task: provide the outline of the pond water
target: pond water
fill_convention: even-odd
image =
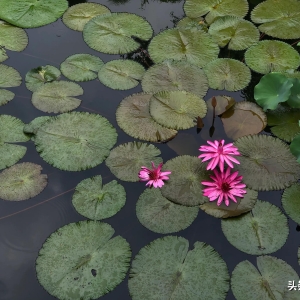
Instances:
[[[59,228],[71,222],[75,222],[86,219],[76,212],[71,202],[75,187],[81,180],[97,175],[102,175],[104,183],[116,179],[104,163],[90,170],[78,172],[61,171],[46,163],[38,154],[32,141],[26,143],[27,153],[20,162],[33,162],[43,166],[43,174],[48,174],[48,185],[42,193],[32,199],[19,202],[0,201],[0,299],[5,300],[15,300],[56,299],[47,293],[37,281],[35,269],[35,260],[42,245],[48,236]],[[22,52],[9,52],[10,58],[4,63],[20,71],[23,79],[30,69],[48,64],[58,67],[69,56],[76,53],[87,53],[98,56],[105,62],[118,58],[118,55],[107,55],[93,50],[87,46],[82,37],[82,33],[71,30],[59,20],[51,24],[39,28],[27,30],[30,45]],[[197,218],[189,228],[172,235],[182,236],[190,241],[190,248],[197,241],[208,243],[220,254],[227,264],[230,274],[239,261],[248,260],[256,265],[256,256],[248,255],[233,247],[227,240],[221,230],[221,220],[213,217],[200,210]],[[162,235],[152,232],[141,225],[136,216],[135,205],[139,196],[145,189],[144,183],[131,183],[118,180],[125,187],[127,196],[126,204],[121,211],[112,217],[104,220],[115,229],[115,235],[120,235],[128,241],[132,249],[132,259],[141,248]],[[79,83],[84,90],[81,106],[76,111],[96,112],[107,118],[118,131],[117,145],[134,140],[118,127],[115,117],[116,108],[124,97],[142,91],[140,86],[127,91],[118,91],[107,88],[97,80]],[[167,27],[173,28],[172,13],[180,19],[183,15],[183,1],[165,3],[153,0],[111,1],[93,0],[96,2],[108,6],[112,12],[126,12],[135,13],[146,18],[154,28],[155,34]],[[161,151],[164,162],[180,154],[200,155],[198,149],[209,137],[208,129],[212,120],[204,120],[204,127],[198,135],[195,128],[180,131],[171,143],[155,144]],[[27,123],[39,116],[44,115],[31,104],[31,92],[27,90],[23,81],[22,85],[12,90],[16,95],[15,99],[0,108],[0,113],[12,115]],[[296,230],[296,223],[289,220],[290,232],[287,242],[279,251],[270,254],[284,260],[300,273],[296,255],[299,244],[299,234]],[[100,298],[129,300],[128,274],[124,281],[110,293]],[[259,192],[258,199],[267,201],[281,208],[281,192]],[[218,95],[230,95],[237,101],[243,100],[241,93],[209,90],[205,99]],[[217,139],[225,138],[227,143],[232,141],[225,135],[221,121],[217,118],[215,122],[216,129],[213,138]],[[226,299],[235,299],[230,290]],[[73,5],[81,1],[73,1]]]

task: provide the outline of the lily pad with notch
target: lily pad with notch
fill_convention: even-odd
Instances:
[[[299,204],[300,194],[300,183],[296,183],[285,189],[282,195],[282,204],[283,208],[288,216],[295,222],[300,225],[300,208]]]

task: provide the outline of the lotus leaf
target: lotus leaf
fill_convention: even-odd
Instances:
[[[282,205],[285,211],[290,218],[298,224],[300,224],[300,208],[299,204],[300,194],[300,183],[296,183],[291,186],[285,189],[283,194],[282,195]]]
[[[12,92],[8,90],[4,89],[0,89],[0,106],[4,105],[6,104],[14,98],[15,94]]]
[[[34,140],[35,136],[36,133],[40,126],[41,126],[51,118],[50,116],[41,116],[34,119],[29,123],[24,126],[23,131],[25,133],[28,135],[31,135],[31,140]]]
[[[293,155],[297,158],[297,162],[300,163],[300,134],[296,136],[292,141],[290,145],[290,149]]]
[[[3,86],[4,88],[11,87],[16,87],[20,85],[21,85],[22,79],[21,75],[20,74],[17,70],[12,67],[2,64],[0,64],[0,85],[1,89]]]
[[[293,85],[291,88],[291,94],[288,100],[287,99],[287,104],[291,107],[296,108],[300,108],[300,80],[299,78],[295,78],[290,81],[294,84]]]

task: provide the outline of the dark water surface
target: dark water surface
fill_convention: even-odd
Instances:
[[[86,219],[78,214],[73,207],[71,201],[75,186],[83,179],[97,175],[102,175],[104,184],[116,178],[110,172],[104,163],[90,170],[78,172],[59,171],[42,160],[36,151],[32,141],[25,143],[28,152],[20,162],[33,162],[43,166],[43,173],[48,174],[48,185],[42,193],[32,199],[19,202],[11,202],[0,200],[0,300],[46,300],[55,299],[46,292],[38,282],[35,273],[35,262],[40,248],[48,236],[59,228],[69,223]],[[27,30],[29,41],[28,47],[22,53],[8,52],[10,59],[3,63],[18,69],[23,79],[28,71],[39,66],[48,64],[58,67],[69,56],[76,53],[87,53],[99,56],[105,63],[120,56],[103,54],[90,49],[83,40],[82,33],[71,30],[59,20],[55,23],[39,28]],[[124,237],[131,245],[133,259],[141,248],[162,235],[152,232],[141,225],[136,217],[135,205],[139,196],[145,189],[144,183],[130,183],[117,180],[125,187],[127,195],[126,204],[121,211],[111,218],[102,220],[112,225],[117,235]],[[230,273],[239,262],[247,259],[256,265],[256,257],[240,252],[229,243],[221,231],[221,220],[208,215],[200,210],[197,218],[191,226],[176,234],[189,240],[191,249],[195,241],[206,242],[219,252],[227,264]],[[104,116],[116,127],[119,135],[117,145],[134,140],[126,134],[118,127],[115,118],[115,112],[118,105],[124,97],[141,91],[141,86],[127,91],[118,91],[107,88],[98,81],[79,83],[84,90],[81,106],[76,111],[96,112]],[[129,12],[144,16],[152,25],[156,34],[167,27],[173,27],[171,12],[178,17],[183,17],[183,2],[167,3],[151,0],[141,8],[143,0],[121,1],[126,4],[115,5],[116,1],[94,1],[109,6],[112,12]],[[27,90],[23,81],[22,86],[10,89],[16,94],[15,99],[0,108],[0,113],[14,115],[27,124],[36,117],[46,115],[31,105],[31,92]],[[204,119],[205,126],[197,136],[195,128],[181,131],[173,141],[182,154],[198,155],[198,149],[209,137],[208,130],[211,120]],[[289,219],[290,233],[287,242],[281,249],[272,255],[285,260],[300,274],[297,259],[300,233],[296,232],[296,223]],[[103,299],[114,299],[130,300],[127,284],[128,277],[112,292],[100,298]],[[281,192],[260,192],[259,198],[281,207]],[[168,144],[155,144],[161,151],[164,162],[178,155]],[[221,122],[217,117],[215,124],[216,129],[213,139],[226,138],[226,142],[230,141],[225,135]],[[238,101],[243,99],[239,93],[231,93],[210,90],[205,99],[221,94],[232,95]],[[226,299],[234,299],[230,290]]]

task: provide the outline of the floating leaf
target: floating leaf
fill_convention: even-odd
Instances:
[[[62,170],[73,171],[78,171],[88,169],[99,165],[109,154],[110,150],[116,142],[117,138],[117,134],[115,129],[107,119],[97,114],[92,114],[85,112],[73,112],[66,113],[53,117],[38,129],[34,140],[37,150],[45,161],[54,166]]]
[[[8,54],[7,56],[5,48],[1,47],[0,48],[0,63],[3,62],[8,59]]]
[[[130,142],[128,143],[122,144],[112,150],[109,155],[105,162],[108,167],[113,174],[118,178],[124,181],[128,181],[135,182],[139,181],[138,174],[142,166],[151,167],[151,160],[156,165],[162,162],[161,157],[156,157],[161,154],[160,150],[152,144],[143,143],[139,142]]]
[[[265,74],[272,72],[284,72],[290,69],[292,70],[298,68],[300,64],[300,55],[293,47],[286,43],[281,41],[273,40],[266,40],[258,42],[256,45],[251,46],[245,53],[245,61],[248,66],[254,71],[258,73]]]
[[[212,114],[214,109],[213,103],[213,99],[214,97],[216,102],[215,109],[215,116],[223,114],[223,113],[231,108],[235,103],[235,99],[231,97],[223,95],[224,96],[215,96],[207,100],[206,102],[208,109],[208,114]]]
[[[204,70],[209,82],[209,86],[214,89],[222,90],[224,89],[228,91],[237,91],[242,89],[246,87],[249,83],[251,79],[251,73],[250,69],[241,62],[237,60],[226,58],[219,58],[207,64]]]
[[[80,105],[81,101],[73,96],[79,96],[83,94],[83,89],[77,84],[72,82],[62,81],[55,81],[46,84],[37,89],[33,94],[31,100],[33,105],[38,109],[44,112],[53,113],[60,113],[67,112],[76,108]]]
[[[41,116],[34,119],[29,123],[24,126],[23,131],[25,133],[31,135],[31,140],[34,140],[35,135],[40,127],[41,126],[51,118],[50,116]]]
[[[300,79],[296,78],[295,78],[290,81],[294,84],[293,85],[291,88],[291,94],[288,100],[287,99],[287,104],[291,107],[296,108],[300,108]]]
[[[22,79],[22,78],[19,72],[12,67],[2,64],[0,64],[0,85],[1,89],[3,86],[4,88],[11,87],[16,87],[21,85]]]
[[[134,61],[130,60],[120,60],[114,60],[110,61],[103,65],[99,71],[98,75],[99,81],[110,88],[120,90],[125,90],[133,88],[137,86],[142,79],[143,75],[144,75],[145,71],[144,67],[140,64]]]
[[[300,207],[299,203],[300,195],[300,183],[296,183],[291,186],[285,189],[282,195],[282,205],[285,211],[290,218],[298,224],[300,224]]]
[[[130,246],[126,240],[120,236],[112,237],[114,233],[114,229],[108,224],[95,221],[83,221],[76,223],[71,223],[60,228],[49,236],[43,245],[36,261],[36,270],[38,280],[48,293],[59,299],[79,298],[83,300],[96,299],[106,294],[111,291],[124,280],[130,264],[131,254]]]
[[[190,18],[188,17],[184,17],[177,23],[176,28],[181,29],[186,29],[193,30],[197,31],[202,30],[206,32],[207,32],[207,25],[202,17],[195,19]]]
[[[14,98],[15,94],[12,92],[8,90],[4,89],[0,89],[0,106],[4,105],[6,104]]]
[[[290,145],[290,150],[293,155],[297,158],[297,162],[300,163],[300,135],[297,135],[293,140]]]
[[[289,186],[298,180],[300,173],[300,166],[296,162],[296,160],[290,152],[288,145],[280,140],[271,136],[263,135],[256,135],[252,136],[247,136],[240,138],[234,143],[241,154],[238,159],[241,165],[235,165],[235,169],[237,169],[243,177],[243,181],[247,186],[249,188],[260,191],[279,190]]]
[[[154,121],[149,112],[149,105],[152,94],[138,93],[140,94],[134,94],[123,99],[120,104],[116,112],[116,116],[117,122],[121,129],[125,131],[129,135],[135,138],[142,140],[153,142],[162,142],[167,141],[173,138],[178,132],[175,130],[164,127]]]

